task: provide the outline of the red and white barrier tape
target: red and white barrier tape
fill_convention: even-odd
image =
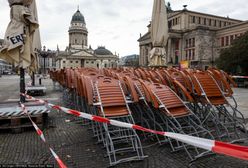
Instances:
[[[22,111],[23,109],[24,114],[28,115],[29,118],[32,124],[36,131],[36,132],[45,144],[46,142],[46,140],[43,133],[35,123],[32,119],[26,108],[24,104],[20,103],[21,105]],[[53,149],[49,147],[50,150],[52,154],[56,160],[60,168],[67,168],[67,167],[58,156],[54,151]]]
[[[231,77],[235,78],[248,79],[248,76],[233,76]]]
[[[22,94],[24,95],[29,99],[36,100],[34,101],[38,101],[41,103],[47,103],[47,105],[51,108],[65,112],[65,113],[75,115],[75,116],[87,119],[98,122],[110,124],[115,126],[128,128],[142,131],[160,135],[168,137],[182,142],[190,145],[210,151],[220,154],[222,154],[245,160],[248,160],[248,147],[244,146],[236,145],[218,141],[202,138],[186,135],[177,133],[169,132],[163,132],[149,129],[133,124],[123,122],[106,118],[85,113],[63,107],[56,105],[54,105],[43,100],[34,98],[34,97],[28,95]]]

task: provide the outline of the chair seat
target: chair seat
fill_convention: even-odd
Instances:
[[[168,115],[174,117],[180,117],[178,116],[188,115],[189,113],[188,109],[184,106],[180,106],[182,107],[171,108],[167,110],[171,113],[167,114]]]
[[[209,101],[214,105],[222,105],[227,103],[224,97],[220,96],[218,97],[208,97]]]
[[[129,114],[128,110],[126,106],[117,106],[113,107],[104,107],[103,110],[104,108],[104,113],[105,117],[111,117],[118,116],[129,115]],[[103,114],[99,114],[102,116],[103,116]]]

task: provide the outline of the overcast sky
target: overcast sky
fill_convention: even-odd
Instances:
[[[46,45],[50,49],[56,49],[58,43],[60,50],[64,50],[67,45],[68,47],[68,28],[69,28],[72,15],[76,12],[78,4],[82,14],[84,15],[89,34],[88,35],[88,43],[94,50],[98,46],[102,45],[113,52],[116,52],[123,56],[131,54],[139,54],[139,45],[137,41],[140,34],[145,34],[147,31],[147,26],[151,18],[152,10],[153,0],[36,0],[38,9],[42,45]],[[173,10],[181,10],[184,4],[188,5],[188,10],[191,10],[206,13],[243,20],[248,20],[248,5],[247,0],[207,0],[203,1],[197,0],[170,0],[171,6]],[[0,0],[0,38],[3,38],[7,26],[9,22],[9,13],[10,9],[7,0]]]

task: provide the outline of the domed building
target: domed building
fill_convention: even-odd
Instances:
[[[116,67],[118,62],[119,58],[116,54],[114,54],[103,46],[99,46],[97,49],[93,50],[90,45],[88,48],[88,31],[86,27],[86,24],[84,16],[82,14],[79,9],[74,13],[72,17],[68,33],[69,33],[69,44],[65,51],[60,51],[58,47],[57,49],[56,60],[56,67],[57,69],[66,68],[87,67],[104,68],[112,67]]]

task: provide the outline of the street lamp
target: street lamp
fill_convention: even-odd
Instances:
[[[45,67],[45,61],[46,59],[49,55],[49,51],[46,51],[46,46],[43,46],[43,50],[41,52],[40,50],[40,55],[43,59],[43,74],[47,73],[46,72]]]

